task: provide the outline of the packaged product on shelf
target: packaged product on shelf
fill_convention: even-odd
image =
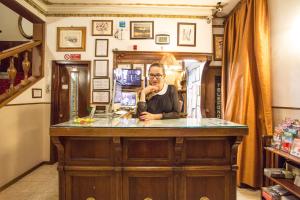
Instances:
[[[299,138],[295,138],[293,141],[293,143],[291,149],[290,154],[296,156],[296,157],[300,157],[300,140]]]
[[[282,139],[281,150],[288,153],[290,152],[294,137],[294,135],[292,133],[288,132],[284,132],[283,137],[282,135]]]

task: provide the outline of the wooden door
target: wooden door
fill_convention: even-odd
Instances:
[[[70,120],[71,116],[76,116],[83,117],[89,115],[88,109],[90,102],[90,61],[53,61],[52,70],[52,96],[51,121],[51,125],[64,122]]]
[[[61,123],[70,120],[70,102],[72,98],[70,98],[70,82],[72,74],[76,73],[78,80],[78,84],[77,93],[78,101],[74,103],[78,104],[78,116],[81,117],[87,116],[89,114],[88,109],[90,102],[90,61],[52,61],[52,81],[51,104],[51,125]],[[57,162],[57,152],[55,147],[51,142],[50,147],[50,162],[52,163]]]

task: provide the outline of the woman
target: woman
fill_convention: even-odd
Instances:
[[[172,85],[168,85],[165,81],[165,72],[164,68],[161,64],[157,63],[153,63],[150,67],[148,72],[149,76],[149,81],[150,85],[143,89],[141,92],[140,100],[138,104],[137,112],[139,119],[144,121],[147,120],[172,119],[179,118],[179,105],[178,96],[176,88]]]

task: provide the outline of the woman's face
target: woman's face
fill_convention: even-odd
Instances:
[[[149,81],[150,85],[154,86],[158,86],[160,90],[161,89],[163,88],[164,80],[165,74],[164,76],[163,69],[160,67],[158,67],[154,66],[150,68],[149,73]]]

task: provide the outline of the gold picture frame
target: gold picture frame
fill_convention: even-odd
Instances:
[[[58,52],[71,51],[85,51],[86,49],[86,27],[57,27],[57,50]]]
[[[213,50],[214,60],[217,61],[222,61],[223,57],[223,41],[224,35],[222,34],[217,34],[213,35]]]

